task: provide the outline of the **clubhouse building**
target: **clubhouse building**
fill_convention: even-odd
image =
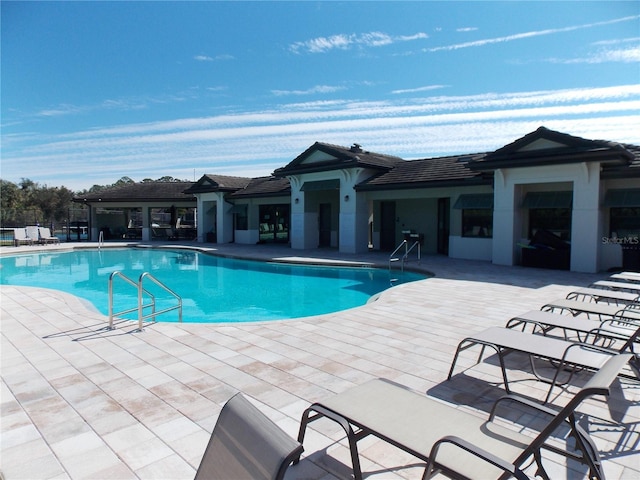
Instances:
[[[250,178],[206,174],[196,182],[151,182],[131,184],[73,199],[90,207],[90,238],[131,238],[145,241],[183,239],[212,243],[285,243],[295,250],[328,247],[347,253],[358,253],[373,249],[392,252],[405,240],[420,243],[422,253],[447,255],[454,258],[485,260],[502,265],[523,265],[591,273],[636,263],[640,254],[640,146],[577,137],[542,127],[493,152],[411,160],[369,151],[357,144],[346,147],[317,142],[268,177]]]

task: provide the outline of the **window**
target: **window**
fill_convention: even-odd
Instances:
[[[234,207],[235,219],[235,230],[248,230],[248,210],[247,205],[238,205]]]
[[[289,240],[289,229],[290,205],[286,204],[279,204],[275,205],[261,205],[259,209],[259,242],[287,243]]]
[[[493,209],[462,209],[462,237],[485,237],[492,238],[493,214]]]
[[[640,207],[619,207],[617,208],[610,208],[610,237],[625,238],[636,238],[640,237]]]
[[[493,214],[493,193],[482,193],[480,194],[461,194],[458,198],[453,208],[462,210],[462,237],[492,238]]]
[[[565,241],[571,241],[571,235],[572,199],[573,195],[572,191],[544,191],[540,192],[528,192],[525,197],[523,203],[523,207],[529,209],[529,221],[528,238],[532,239],[538,230],[543,230],[551,232]]]
[[[558,236],[563,240],[567,241],[571,241],[571,220],[572,210],[569,208],[531,208],[529,211],[529,238],[532,238],[538,230],[546,230],[551,232]]]

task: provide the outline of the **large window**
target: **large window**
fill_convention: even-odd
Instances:
[[[532,238],[538,230],[544,230],[552,232],[563,240],[567,241],[571,241],[571,218],[572,212],[570,208],[533,208],[529,210],[529,238]]]
[[[529,209],[529,219],[528,238],[533,238],[536,233],[541,230],[551,232],[565,241],[571,241],[571,228],[572,206],[573,193],[570,190],[566,191],[561,190],[557,191],[527,192],[523,202],[523,207]]]
[[[168,207],[157,207],[149,209],[151,232],[151,236],[152,240],[188,240],[195,239],[197,235],[196,229],[195,214],[196,210],[192,207],[179,207],[172,206]]]
[[[278,204],[276,205],[261,205],[259,211],[259,236],[260,242],[269,243],[287,243],[289,240],[289,229],[290,205],[286,204]]]

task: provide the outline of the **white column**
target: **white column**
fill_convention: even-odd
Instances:
[[[216,231],[217,229],[217,243],[230,243],[233,239],[233,215],[230,211],[232,206],[224,200],[224,193],[220,192],[216,193],[217,198],[216,202],[217,220]]]
[[[302,183],[297,177],[293,176],[292,177],[288,177],[291,188],[291,220],[289,236],[290,236],[291,249],[305,249],[305,237],[304,233],[305,229],[305,221],[304,210],[305,206],[304,197],[304,192],[300,191]]]
[[[513,265],[515,248],[514,242],[515,234],[515,186],[507,180],[505,173],[500,169],[495,171],[494,178],[494,202],[493,225],[492,263],[500,265]]]
[[[601,235],[600,202],[600,164],[595,163],[585,163],[580,165],[581,171],[574,181],[572,219],[571,246],[571,271],[593,273],[598,271]]]

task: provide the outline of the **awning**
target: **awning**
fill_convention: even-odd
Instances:
[[[456,202],[453,207],[455,209],[493,209],[493,202],[494,198],[493,193],[488,193],[484,194],[460,194]]]
[[[531,209],[540,208],[572,208],[572,191],[551,191],[549,192],[528,192],[525,197],[523,202],[522,207]]]
[[[603,206],[608,207],[640,207],[640,189],[608,189],[605,195]]]
[[[303,191],[311,191],[332,190],[340,188],[340,179],[333,179],[331,180],[325,180],[304,182],[300,190]]]

